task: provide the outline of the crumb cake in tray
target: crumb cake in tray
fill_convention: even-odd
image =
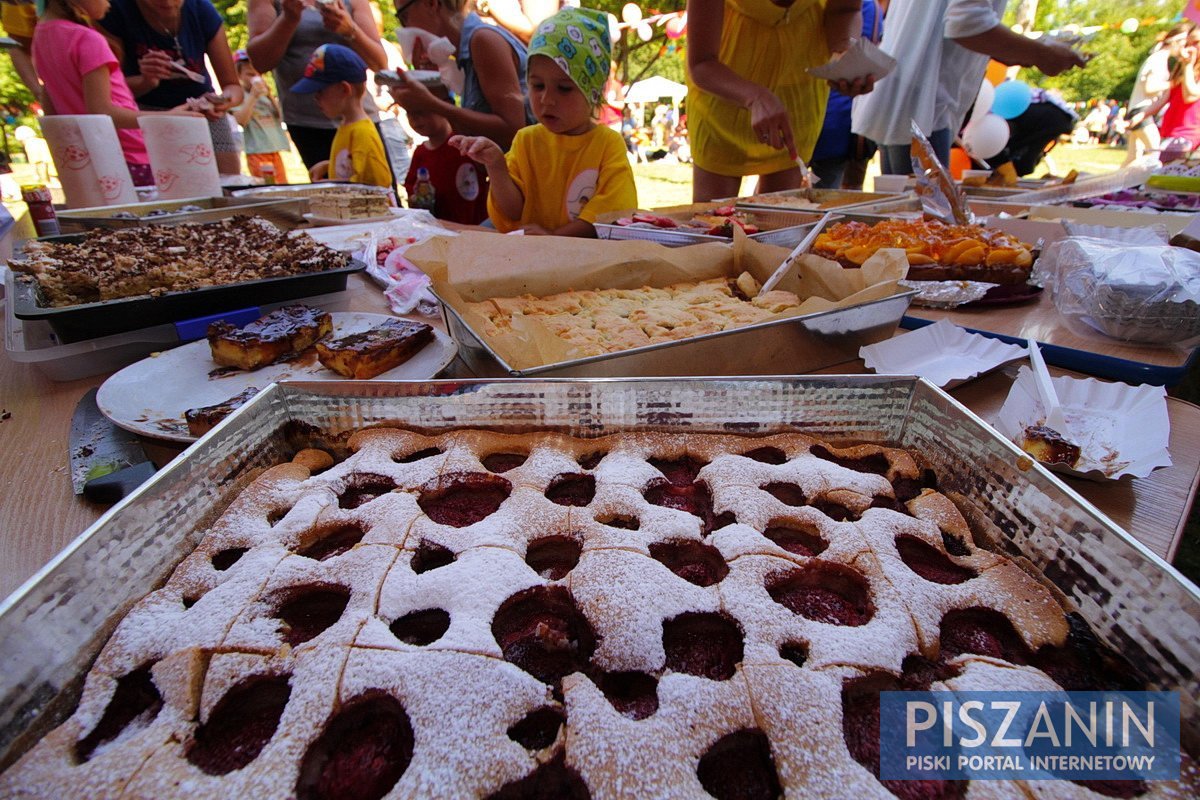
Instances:
[[[285,233],[263,219],[241,216],[209,224],[152,225],[112,230],[94,230],[85,234],[30,242],[24,254],[10,263],[19,275],[16,296],[12,299],[16,318],[48,321],[62,342],[73,342],[267,303],[344,290],[349,273],[364,268],[346,254],[317,243],[305,233]]]
[[[0,797],[504,798],[1037,797],[1184,797],[1196,788],[1176,783],[882,782],[877,778],[878,694],[887,689],[1178,689],[1185,742],[1196,740],[1200,606],[1196,589],[945,395],[925,382],[883,376],[821,379],[461,382],[274,385],[94,526],[1,609],[0,638],[7,665],[0,677]]]

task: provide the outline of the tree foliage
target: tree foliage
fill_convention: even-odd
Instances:
[[[1170,27],[1178,18],[1185,0],[1041,0],[1034,18],[1034,29],[1038,31],[1057,30],[1073,24],[1082,28],[1099,25],[1107,26],[1080,44],[1079,48],[1093,56],[1086,68],[1072,70],[1059,76],[1048,77],[1033,69],[1021,70],[1020,80],[1046,88],[1058,88],[1068,101],[1114,98],[1123,101],[1127,100],[1132,90],[1137,71],[1154,44],[1156,36]],[[1125,34],[1117,27],[1129,17],[1139,20],[1139,29],[1133,34]],[[1011,23],[1012,7],[1005,21]]]

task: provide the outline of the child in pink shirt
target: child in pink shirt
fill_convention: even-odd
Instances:
[[[153,185],[154,181],[142,134],[138,127],[138,116],[155,113],[188,114],[184,106],[165,112],[151,112],[139,110],[117,60],[106,39],[92,27],[92,22],[103,17],[108,9],[110,0],[47,0],[41,20],[34,31],[32,48],[35,67],[45,86],[48,114],[105,114],[112,117],[134,184],[140,186]]]

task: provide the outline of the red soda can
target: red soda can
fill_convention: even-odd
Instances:
[[[59,235],[61,231],[49,189],[43,183],[21,186],[22,200],[27,204],[37,235],[41,237]]]

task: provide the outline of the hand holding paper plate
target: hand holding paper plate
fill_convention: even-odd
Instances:
[[[807,69],[808,74],[821,79],[832,81],[846,80],[850,82],[872,75],[875,81],[879,81],[893,71],[897,64],[896,60],[867,39],[859,38],[845,52],[834,56],[827,64]]]

